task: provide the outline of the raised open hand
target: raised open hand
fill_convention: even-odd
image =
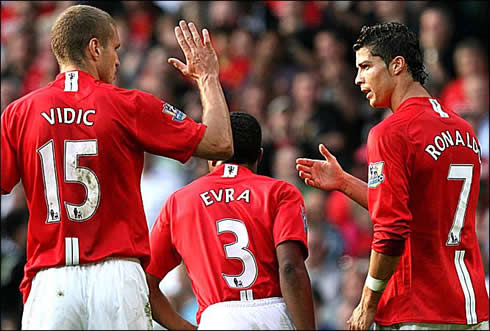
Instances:
[[[204,43],[203,42],[196,27],[192,22],[188,24],[183,20],[181,20],[174,30],[178,42],[184,54],[186,60],[186,64],[175,58],[169,58],[168,62],[178,69],[185,76],[192,79],[197,82],[201,79],[205,78],[208,76],[218,76],[219,70],[219,65],[216,53],[212,46],[209,33],[207,29],[203,29],[202,32]]]
[[[327,149],[322,143],[319,146],[320,153],[325,157],[325,161],[321,160],[315,160],[303,158],[298,158],[296,161],[296,168],[299,173],[299,177],[303,179],[307,185],[328,191],[341,189],[341,184],[342,186],[344,172],[337,160]]]

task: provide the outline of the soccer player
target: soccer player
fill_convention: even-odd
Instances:
[[[437,99],[432,97],[423,86],[426,76],[417,37],[400,23],[385,23],[363,27],[355,44],[357,74],[355,80],[373,108],[388,107],[394,112],[370,131],[367,144],[369,168],[368,184],[343,171],[336,159],[323,145],[318,146],[326,160],[297,159],[297,169],[307,185],[327,190],[339,190],[369,210],[374,226],[374,230],[369,270],[360,302],[348,321],[351,329],[368,329],[374,320],[377,329],[394,328],[403,330],[424,329],[488,329],[488,295],[485,288],[483,267],[475,230],[475,216],[479,190],[480,168],[480,148],[473,129],[457,114],[441,105]]]
[[[262,155],[260,125],[254,117],[246,113],[232,112],[230,117],[234,144],[234,156],[226,161],[209,161],[210,173],[182,188],[169,197],[154,225],[150,236],[151,250],[151,262],[146,270],[153,316],[156,321],[170,329],[193,329],[193,325],[182,319],[171,307],[159,287],[160,280],[183,260],[199,305],[197,320],[200,329],[312,329],[315,325],[311,285],[304,261],[307,256],[306,218],[303,198],[296,187],[286,182],[255,174]]]
[[[71,6],[59,16],[52,28],[51,45],[60,67],[60,74],[50,84],[11,103],[1,115],[1,192],[8,193],[21,179],[30,212],[27,243],[27,261],[24,278],[20,287],[25,305],[22,322],[22,329],[151,329],[151,315],[144,269],[150,260],[149,233],[144,214],[140,190],[140,183],[145,151],[186,162],[193,154],[210,160],[232,157],[233,149],[229,113],[218,78],[218,61],[207,30],[203,30],[204,44],[195,26],[182,20],[174,32],[186,58],[186,64],[174,58],[168,60],[186,76],[197,82],[203,105],[203,124],[198,124],[171,105],[147,93],[119,88],[112,85],[119,63],[117,52],[120,42],[115,22],[106,12],[91,6]]]

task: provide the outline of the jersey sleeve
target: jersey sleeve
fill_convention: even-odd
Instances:
[[[403,253],[405,241],[409,234],[412,215],[409,209],[409,176],[408,163],[410,162],[408,138],[400,127],[387,130],[372,130],[369,136],[367,145],[369,166],[368,171],[368,207],[371,218],[374,223],[372,249],[383,254],[393,256],[399,256]]]
[[[167,201],[156,220],[150,234],[151,260],[145,271],[160,279],[163,279],[167,273],[179,265],[182,259],[173,245],[170,221],[171,221],[170,206],[169,202],[172,198],[171,196]]]
[[[274,217],[273,232],[274,245],[276,247],[283,242],[290,240],[298,241],[304,246],[304,258],[306,259],[308,255],[306,218],[306,214],[303,197],[297,188],[290,184],[285,183],[277,190],[277,210]]]
[[[164,101],[157,98],[151,94],[140,91],[135,91],[133,97],[133,103],[136,109],[136,117],[134,130],[136,138],[148,152],[172,158],[184,163],[192,156],[199,143],[202,139],[206,129],[206,125],[196,122],[181,111]]]
[[[1,193],[4,194],[10,193],[13,188],[18,182],[20,179],[20,173],[17,165],[16,150],[16,146],[12,132],[12,127],[13,123],[11,115],[12,115],[12,109],[8,108],[2,113],[1,120]]]

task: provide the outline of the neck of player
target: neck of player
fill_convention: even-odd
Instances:
[[[92,76],[97,80],[101,79],[100,78],[97,70],[95,66],[93,65],[80,64],[78,65],[69,63],[67,64],[60,64],[60,73],[62,73],[70,71],[82,71],[86,72]]]
[[[401,82],[401,84],[396,87],[393,92],[391,99],[391,108],[393,112],[396,112],[398,108],[403,102],[409,98],[416,97],[431,97],[428,91],[417,81],[410,80],[406,80]]]

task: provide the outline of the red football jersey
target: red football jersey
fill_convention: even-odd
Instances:
[[[480,148],[472,127],[454,112],[442,108],[436,98],[418,97],[405,100],[394,113],[371,130],[368,140],[368,156],[369,168],[368,195],[369,211],[374,224],[372,249],[383,254],[397,256],[404,248],[399,265],[389,282],[379,304],[375,320],[378,324],[387,325],[404,322],[474,324],[488,319],[488,297],[485,286],[483,267],[475,229],[475,215],[479,193],[480,169]]]
[[[127,90],[96,80],[84,71],[74,71],[59,74],[54,82],[11,103],[2,114],[1,125],[1,193],[7,193],[22,179],[30,214],[27,241],[27,263],[25,267],[25,276],[20,288],[26,301],[32,278],[39,269],[47,267],[82,264],[99,261],[110,256],[139,258],[145,267],[149,262],[149,234],[141,198],[140,185],[144,155],[144,151],[173,158],[185,162],[193,153],[205,132],[205,125],[197,123],[167,103],[147,93],[134,90]]]
[[[154,225],[150,237],[151,253],[151,262],[146,271],[161,279],[183,259],[198,303],[197,321],[199,324],[201,314],[208,306],[223,301],[256,299],[281,296],[276,248],[282,242],[292,239],[303,244],[307,258],[306,218],[303,199],[298,189],[287,182],[255,174],[247,168],[233,164],[222,164],[209,174],[182,188],[169,197]]]

